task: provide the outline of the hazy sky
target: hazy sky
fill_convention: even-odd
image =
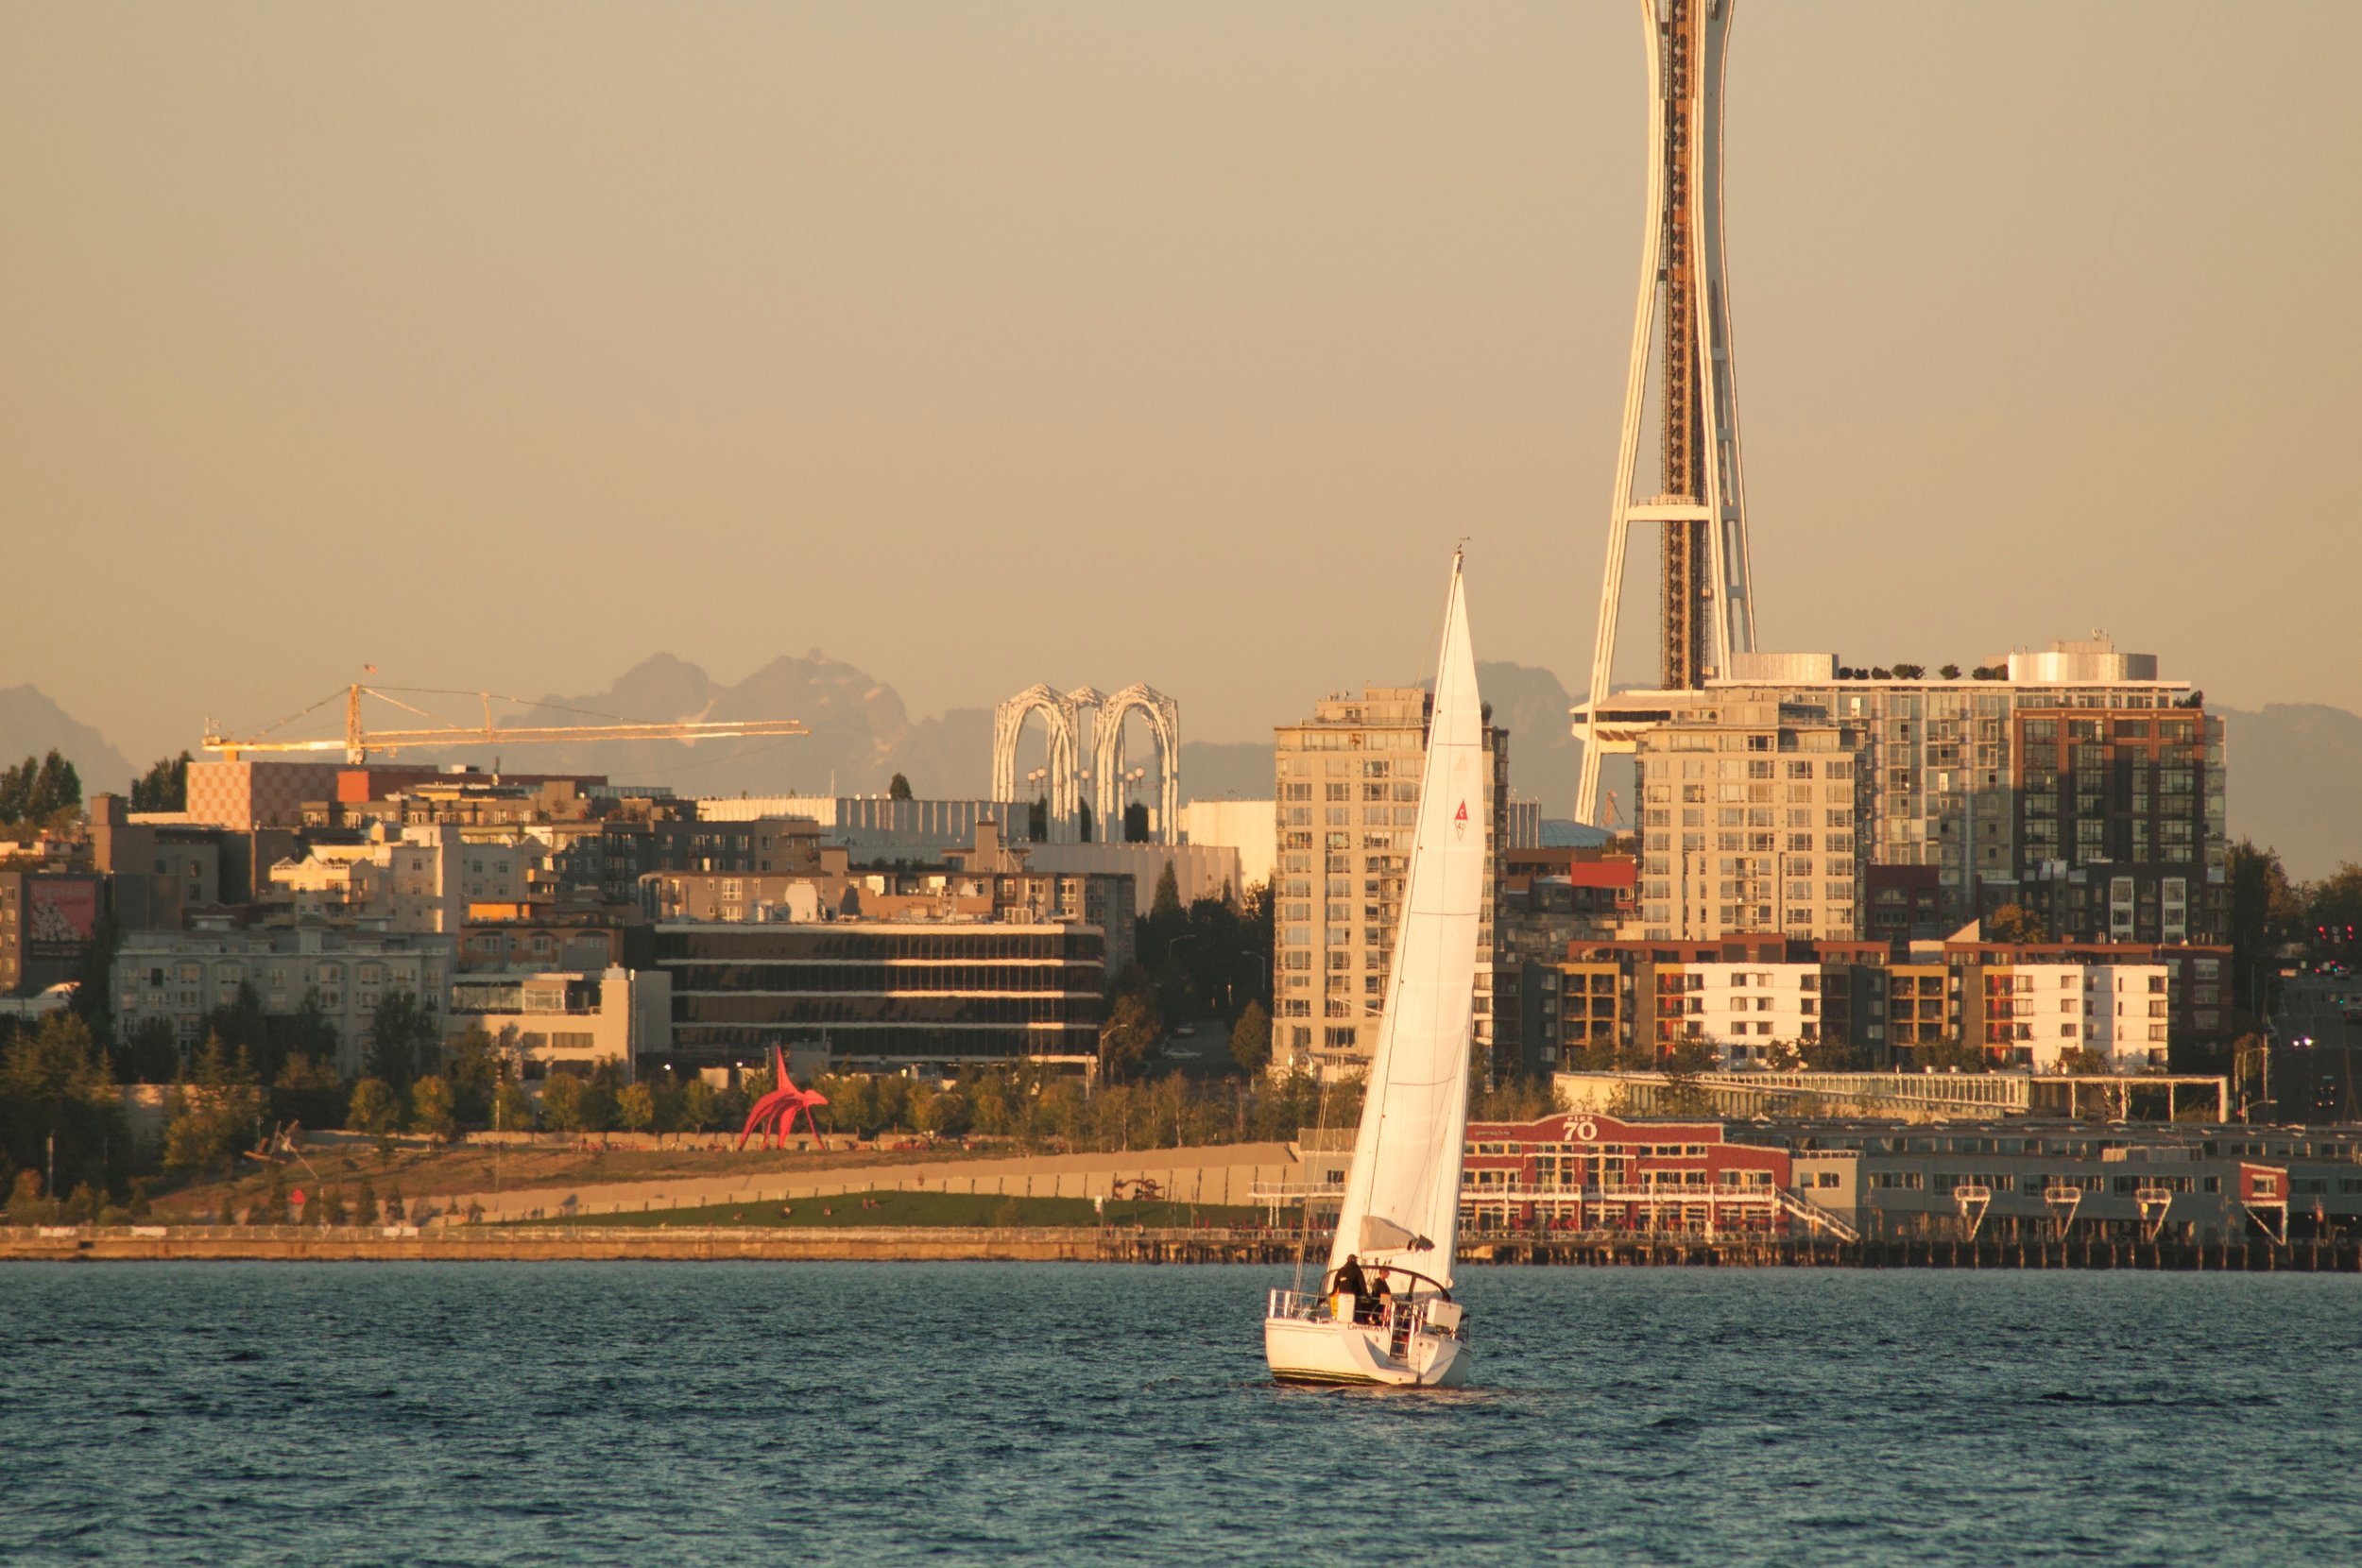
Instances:
[[[0,685],[31,680],[137,758],[194,741],[203,717],[270,720],[376,663],[388,682],[581,690],[663,649],[733,681],[773,656],[821,647],[897,684],[917,712],[996,700],[1024,685],[1151,682],[1178,696],[1191,738],[1256,739],[1335,685],[1413,673],[1426,657],[1450,542],[1467,534],[1478,651],[1584,678],[1640,238],[1645,82],[1633,4],[1123,3],[117,7],[0,5],[0,521],[14,548]],[[2352,497],[2362,214],[2362,5],[2192,3],[1748,3],[1736,24],[1727,225],[1761,642],[1938,665],[2103,626],[2230,704],[2316,699],[2362,710],[2362,558]],[[1653,671],[1652,622],[1641,599],[1626,615],[1634,674]]]

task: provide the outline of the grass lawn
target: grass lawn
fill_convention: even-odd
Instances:
[[[897,1191],[795,1200],[789,1202],[742,1202],[594,1215],[510,1223],[592,1226],[737,1226],[791,1228],[886,1227],[1091,1227],[1102,1221],[1090,1200]],[[1104,1220],[1120,1226],[1187,1227],[1200,1221],[1217,1225],[1261,1223],[1267,1211],[1255,1207],[1125,1201],[1108,1202]]]
[[[496,1154],[488,1145],[458,1145],[431,1149],[402,1145],[384,1156],[367,1144],[311,1145],[283,1167],[288,1185],[317,1191],[338,1188],[350,1202],[366,1179],[382,1198],[398,1187],[406,1200],[532,1186],[594,1187],[600,1184],[666,1178],[843,1169],[923,1160],[932,1164],[991,1156],[996,1150],[965,1151],[954,1144],[921,1150],[889,1149],[822,1152],[691,1148],[588,1150],[554,1145],[515,1147]],[[266,1193],[268,1171],[244,1160],[233,1178],[210,1180],[156,1192],[152,1202],[159,1221],[213,1216],[227,1198],[240,1215]]]

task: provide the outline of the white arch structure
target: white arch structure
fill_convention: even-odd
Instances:
[[[1062,694],[1040,682],[997,706],[992,767],[992,793],[994,799],[1014,802],[1023,798],[1016,773],[1016,749],[1026,721],[1038,711],[1048,727],[1048,775],[1049,837],[1053,843],[1078,840],[1083,779],[1088,775],[1094,786],[1093,809],[1104,840],[1121,832],[1124,720],[1132,711],[1142,711],[1151,725],[1162,777],[1157,838],[1165,844],[1178,843],[1178,703],[1149,687],[1137,683],[1109,697],[1088,685]],[[1091,769],[1087,775],[1082,767],[1086,714],[1091,715]]]
[[[1127,714],[1137,710],[1148,718],[1157,757],[1161,780],[1155,841],[1169,845],[1179,843],[1178,726],[1177,701],[1138,682],[1104,700],[1095,722],[1093,753],[1094,808],[1103,836],[1115,843],[1119,838],[1123,811],[1122,788],[1125,766],[1123,728]]]
[[[1017,744],[1027,717],[1037,711],[1043,715],[1048,730],[1047,798],[1052,840],[1063,839],[1062,827],[1070,827],[1077,815],[1080,729],[1079,712],[1071,695],[1061,696],[1045,684],[1037,683],[996,707],[991,794],[998,801],[1020,800],[1015,771]]]

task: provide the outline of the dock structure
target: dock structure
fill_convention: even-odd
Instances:
[[[0,1263],[209,1261],[327,1262],[748,1261],[795,1262],[1001,1262],[1162,1265],[1293,1265],[1308,1238],[1296,1226],[875,1226],[869,1227],[637,1226],[581,1223],[490,1227],[156,1226],[0,1227]],[[2362,1238],[2349,1234],[2281,1240],[2261,1233],[2224,1241],[2100,1234],[1991,1233],[1977,1236],[1847,1237],[1816,1230],[1788,1234],[1601,1231],[1481,1234],[1463,1240],[1460,1258],[1470,1266],[1590,1268],[1824,1268],[2362,1273]],[[1327,1232],[1309,1233],[1314,1261],[1326,1253]]]

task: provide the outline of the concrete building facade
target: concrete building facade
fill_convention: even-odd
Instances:
[[[405,827],[393,839],[380,824],[359,844],[312,843],[300,859],[284,860],[270,867],[264,901],[296,923],[363,926],[385,930],[456,933],[467,924],[470,905],[477,903],[515,904],[526,898],[543,861],[543,846],[522,832],[495,828],[477,838],[454,826],[433,825]]]
[[[1799,939],[1845,940],[1860,933],[1868,845],[1860,830],[1867,798],[1866,748],[1859,730],[1833,722],[1826,708],[1809,704],[1754,700],[1673,710],[1636,736],[1636,789],[1641,804],[1639,885],[1633,935],[1658,940],[1710,941],[1728,933],[1779,930]]]
[[[1575,942],[1557,960],[1526,962],[1519,986],[1527,1001],[1529,1067],[1535,1071],[1652,1067],[1685,1043],[1710,1047],[1718,1068],[1785,1067],[1820,1058],[1865,1068],[1917,1067],[1930,1048],[1962,1046],[1980,1051],[1990,1066],[2057,1073],[2068,1065],[2120,1074],[2163,1070],[2174,1044],[2203,1050],[2221,1044],[2228,949],[2137,945],[1923,944],[1906,950],[1873,942],[1805,942],[1759,934],[1707,943]]]
[[[470,972],[452,980],[450,1012],[445,1021],[448,1037],[455,1039],[472,1028],[513,1042],[525,1081],[542,1080],[553,1070],[587,1074],[603,1064],[614,1064],[627,1082],[636,1075],[642,1063],[663,1065],[670,1058],[672,1042],[672,975],[660,969],[635,971],[617,965],[592,971]]]
[[[811,924],[832,921],[1082,923],[1104,932],[1104,960],[1111,977],[1121,976],[1133,963],[1139,890],[1132,874],[1039,869],[1032,859],[1043,845],[1001,841],[996,824],[987,818],[977,826],[973,845],[951,851],[936,864],[853,867],[842,846],[818,847],[813,863],[786,871],[660,871],[643,876],[640,891],[642,910],[651,921]],[[1173,852],[1161,846],[1128,846],[1164,856]]]
[[[1405,875],[1414,836],[1425,752],[1428,695],[1421,688],[1372,688],[1322,700],[1309,719],[1275,729],[1278,867],[1275,875],[1274,1066],[1332,1076],[1364,1066],[1376,1046]],[[1475,1001],[1475,1049],[1487,1073],[1494,1069],[1496,970],[1502,961],[1495,921],[1501,874],[1498,841],[1508,799],[1508,732],[1486,724],[1486,745],[1494,772],[1484,806],[1488,863]]]
[[[2224,938],[2225,731],[2186,682],[2159,679],[2154,656],[2122,653],[2101,636],[2009,658],[1970,674],[1840,668],[1835,655],[1742,654],[1699,690],[1618,692],[1598,703],[1599,741],[1606,750],[1636,751],[1650,733],[1677,721],[1714,724],[1745,704],[1814,707],[1840,728],[1866,766],[1860,838],[1872,867],[1926,867],[1934,877],[1933,919],[1902,934],[1938,935],[2001,903],[2030,900],[2052,908],[2044,880],[2086,888],[2085,910],[2117,908],[2115,878],[2133,876],[2132,910],[2150,909],[2165,941],[2166,882],[2182,881],[2184,941],[2206,942]],[[2067,816],[2028,804],[2028,749],[2049,746],[2047,772],[2064,775],[2080,798]],[[2075,745],[2096,743],[2021,725],[2074,718],[2104,724],[2109,752],[2078,755]],[[2057,828],[2065,824],[2104,823],[2097,837],[2060,839]],[[2117,733],[2115,725],[2147,722],[2148,734]]]
[[[378,1004],[393,993],[410,993],[439,1025],[448,1005],[454,938],[440,934],[344,930],[306,928],[126,932],[112,966],[112,995],[120,1029],[128,1033],[151,1018],[169,1022],[184,1050],[200,1044],[203,1017],[212,1010],[236,1002],[241,985],[252,987],[266,1016],[293,1016],[314,997],[337,1036],[336,1070],[351,1078],[363,1071],[371,1022]]]
[[[12,870],[0,872],[0,996],[35,993],[72,979],[94,937],[102,913],[103,879],[81,873]]]
[[[1083,1067],[1095,1064],[1108,982],[1106,931],[1083,922],[949,921],[908,922],[848,919],[809,924],[659,923],[647,935],[653,964],[671,976],[674,1019],[671,1061],[681,1070],[762,1065],[772,1047],[810,1048],[818,1044],[841,1068],[882,1071],[1033,1060]]]
[[[1241,897],[1249,887],[1269,884],[1274,877],[1277,851],[1276,802],[1269,800],[1191,800],[1182,810],[1182,839],[1187,844],[1216,845],[1235,850],[1239,859],[1239,888]]]

